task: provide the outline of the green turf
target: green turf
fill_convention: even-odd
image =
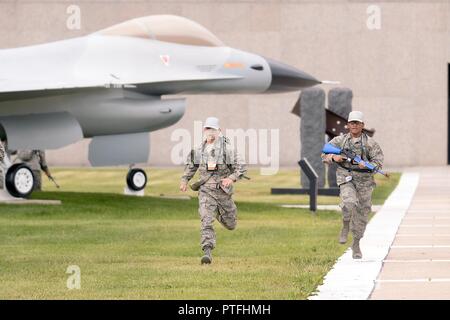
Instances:
[[[320,211],[314,216],[308,210],[286,209],[266,202],[298,202],[298,195],[281,199],[269,194],[270,181],[277,180],[275,186],[294,186],[295,170],[281,172],[279,177],[260,177],[254,172],[252,181],[242,183],[236,192],[246,194],[244,203],[242,194],[238,198],[239,221],[237,230],[229,231],[216,224],[218,243],[212,266],[200,266],[199,225],[196,199],[186,200],[165,199],[157,197],[128,197],[113,193],[121,192],[124,170],[114,169],[97,170],[89,169],[57,169],[54,173],[63,190],[56,192],[47,181],[44,187],[45,192],[33,194],[33,198],[62,200],[63,206],[0,205],[0,299],[119,299],[303,299],[312,293],[333,264],[346,248],[336,242],[340,227],[340,216],[336,212]],[[152,179],[147,193],[154,195],[164,194],[179,195],[177,191],[179,170],[167,169],[154,169],[149,172]],[[81,269],[81,289],[70,290],[65,286],[68,276],[65,272],[69,265],[78,265]],[[398,174],[393,179],[380,184],[377,197],[379,201],[391,192],[398,180]]]
[[[300,187],[299,169],[280,169],[276,175],[268,176],[261,176],[258,169],[251,169],[248,174],[252,180],[243,180],[236,184],[236,193],[234,197],[236,201],[288,204],[309,204],[309,197],[305,195],[271,195],[269,190],[273,187],[295,188]],[[88,168],[70,169],[59,168],[52,170],[57,181],[62,187],[61,191],[86,192],[84,191],[95,192],[122,193],[127,169],[121,168],[114,168],[92,169]],[[146,169],[148,176],[149,182],[145,191],[147,195],[154,196],[164,195],[169,196],[179,196],[183,194],[178,190],[179,181],[184,168],[150,168]],[[398,182],[400,174],[394,172],[389,180],[377,173],[376,181],[379,188],[374,189],[373,204],[381,204]],[[339,197],[319,196],[317,201],[321,204],[339,204]],[[57,191],[56,187],[44,177],[44,190]],[[192,197],[196,197],[196,193],[190,190],[186,193]],[[194,177],[194,181],[198,178]]]

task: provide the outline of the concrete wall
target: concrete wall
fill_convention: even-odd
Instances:
[[[288,63],[312,74],[320,79],[340,80],[342,86],[351,88],[354,94],[353,109],[366,113],[366,125],[378,129],[375,135],[385,152],[386,164],[391,166],[414,165],[442,165],[447,163],[447,65],[450,61],[450,6],[448,1],[342,1],[212,1],[168,1],[0,1],[0,49],[40,43],[84,35],[134,17],[157,14],[176,14],[195,20],[209,29],[228,45]],[[290,111],[298,97],[298,93],[291,94],[235,96],[189,96],[187,113],[180,122],[169,128],[153,133],[150,165],[170,165],[170,152],[175,143],[170,141],[171,132],[177,128],[193,129],[193,120],[203,120],[206,115],[214,115],[220,118],[224,128],[263,128],[280,130],[281,165],[296,166],[300,156],[300,144],[297,140],[300,122]],[[87,140],[65,148],[47,153],[52,164],[87,165]],[[67,7],[71,4],[80,5],[82,22],[80,30],[70,30],[66,27]],[[381,30],[369,30],[366,23],[369,16],[366,11],[371,4],[377,4],[381,9]]]

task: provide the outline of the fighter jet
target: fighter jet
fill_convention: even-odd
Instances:
[[[291,66],[251,53],[228,47],[212,33],[199,24],[183,17],[168,15],[154,15],[130,20],[83,37],[19,48],[0,50],[0,137],[7,140],[10,149],[56,149],[73,143],[85,138],[92,138],[89,148],[89,161],[94,166],[105,166],[131,164],[147,162],[150,147],[149,132],[171,126],[181,119],[185,111],[186,101],[179,94],[259,94],[295,91],[322,83],[310,75]],[[9,167],[6,178],[7,189],[16,197],[27,197],[32,191],[33,177],[23,164]],[[147,182],[146,173],[140,169],[132,169],[127,176],[127,185],[134,190],[142,190]]]

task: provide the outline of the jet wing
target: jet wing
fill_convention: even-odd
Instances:
[[[9,115],[4,113],[0,118],[0,135],[8,137],[8,145],[11,150],[22,149],[56,149],[83,139],[84,135],[79,122],[70,112],[43,113],[31,113],[36,110],[30,110],[30,114],[21,114]],[[0,83],[0,110],[3,102],[7,105],[9,101],[32,99],[40,97],[68,95],[85,91],[113,88],[120,88],[140,92],[148,95],[157,96],[165,94],[174,94],[189,90],[193,86],[200,81],[207,82],[217,80],[235,79],[240,77],[226,76],[202,77],[192,77],[188,79],[176,79],[169,81],[122,83],[118,82],[112,83],[75,83],[71,85],[64,83],[23,83],[6,82]],[[110,142],[103,139],[97,139],[91,149],[95,146],[99,150]],[[93,153],[93,163],[103,163],[102,153]],[[136,152],[132,154],[141,154]]]
[[[241,79],[241,76],[225,75],[212,75],[210,76],[200,75],[198,76],[191,76],[187,78],[182,78],[162,79],[158,81],[133,80],[121,81],[88,81],[58,82],[34,81],[30,82],[15,80],[9,81],[5,79],[0,79],[0,102],[13,100],[28,99],[38,97],[68,94],[85,90],[104,88],[116,88],[131,89],[142,88],[147,92],[155,95],[172,94],[179,93],[183,90],[178,89],[189,87],[189,83],[195,83],[205,81]]]

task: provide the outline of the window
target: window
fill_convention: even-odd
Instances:
[[[99,34],[105,35],[124,36],[137,37],[187,45],[206,46],[225,46],[214,34],[199,24],[188,19],[181,17],[169,15],[155,15],[131,20],[108,28],[100,31]]]

